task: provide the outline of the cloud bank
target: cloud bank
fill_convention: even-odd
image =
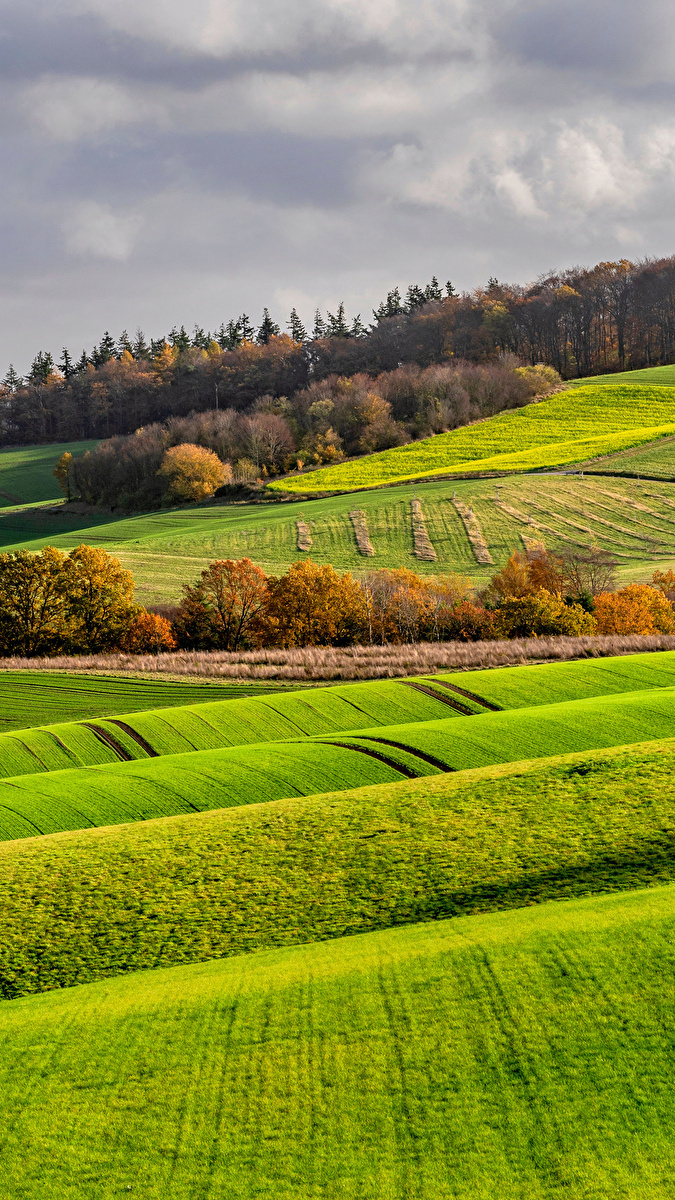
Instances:
[[[312,0],[110,0],[4,0],[0,5],[0,135],[3,145],[0,299],[1,358],[25,369],[36,348],[81,350],[104,331],[140,325],[151,335],[183,321],[213,327],[244,309],[256,319],[266,303],[282,321],[294,302],[308,321],[315,306],[333,307],[342,300],[365,315],[388,287],[440,275],[467,289],[491,276],[526,282],[552,266],[675,252],[672,211],[675,188],[675,33],[663,0],[595,0],[595,4],[537,0]]]

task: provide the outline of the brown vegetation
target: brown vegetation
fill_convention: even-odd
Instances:
[[[423,511],[419,499],[412,499],[412,516],[413,550],[414,555],[421,560],[428,561],[437,561],[437,554],[429,537],[427,530]]]

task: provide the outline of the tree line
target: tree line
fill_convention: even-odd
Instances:
[[[422,369],[455,360],[482,365],[510,353],[533,365],[544,361],[565,379],[675,361],[675,256],[657,260],[607,262],[547,274],[528,286],[503,284],[494,278],[471,293],[457,294],[452,284],[410,285],[404,295],[395,287],[374,311],[368,326],[358,316],[348,319],[342,303],[335,313],[316,314],[313,328],[307,331],[294,308],[283,331],[266,308],[257,328],[245,313],[211,332],[196,327],[190,335],[183,326],[148,342],[142,332],[115,338],[106,333],[97,347],[75,360],[65,349],[58,364],[48,351],[37,354],[25,379],[11,367],[4,378],[0,400],[0,436],[5,445],[101,438],[130,433],[140,426],[199,411],[229,408],[247,412],[263,397],[288,398],[329,377],[377,376],[407,363]]]

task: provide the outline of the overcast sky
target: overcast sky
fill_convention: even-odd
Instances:
[[[524,283],[549,269],[598,260],[675,253],[675,39],[672,9],[660,0],[436,0],[0,0],[1,262],[0,371],[11,359],[23,372],[37,349],[89,348],[105,329],[160,335],[176,323],[213,327],[244,310],[258,322],[264,303],[283,322],[294,303],[308,323],[315,307],[333,308],[341,301],[365,316],[391,285],[427,281],[433,273],[468,290],[491,276]]]

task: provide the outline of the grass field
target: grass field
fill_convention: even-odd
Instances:
[[[195,688],[198,703],[119,713],[113,717],[27,728],[0,735],[0,777],[9,777],[160,756],[279,741],[384,726],[431,721],[461,715],[483,715],[492,708],[513,709],[675,686],[675,651],[554,664],[474,671],[468,678],[464,673],[443,673],[407,681],[375,681],[309,689],[266,696],[209,701],[209,686]],[[189,699],[190,685],[153,685],[131,680],[130,693],[138,682],[137,709],[158,693],[163,701],[174,690]],[[124,687],[108,690],[111,681],[102,680],[103,703],[123,694]],[[98,681],[83,679],[83,684],[91,683],[92,705],[99,703]],[[85,685],[75,694],[79,705],[85,704],[88,691]],[[47,686],[58,703],[59,687]]]
[[[581,389],[566,390],[540,402],[502,413],[476,424],[334,466],[321,468],[308,474],[276,480],[267,486],[272,490],[303,493],[341,491],[366,488],[433,476],[459,474],[473,471],[503,473],[564,466],[645,443],[675,432],[675,395],[670,387],[655,387],[632,383],[596,387],[589,383]]]
[[[192,1200],[196,1197],[364,1200],[521,1200],[525,1196],[545,1200],[654,1200],[675,1189],[673,974],[675,967],[675,889],[666,887],[392,930],[123,978],[9,1002],[0,1007],[0,1064],[5,1136],[0,1154],[0,1183],[12,1200],[109,1200],[131,1192],[153,1200]]]
[[[0,502],[9,505],[62,500],[63,494],[53,474],[54,467],[63,453],[68,451],[75,455],[82,454],[99,443],[95,440],[22,447],[0,450]]]
[[[242,805],[448,772],[675,736],[675,689],[666,687],[499,712],[349,730],[311,738],[169,754],[138,761],[104,763],[106,746],[101,746],[100,765],[12,776],[0,781],[0,841]]]
[[[375,555],[365,558],[359,552],[349,514],[354,502],[348,495],[280,504],[208,506],[121,518],[109,516],[87,517],[39,509],[0,511],[0,550],[39,549],[47,543],[68,550],[83,542],[100,546],[117,556],[135,575],[139,602],[177,601],[184,583],[193,582],[210,560],[226,557],[251,557],[269,573],[279,574],[304,555],[297,548],[296,522],[301,513],[312,525],[311,560],[360,574],[366,570],[404,565],[424,576],[456,571],[484,583],[526,539],[542,541],[551,547],[599,545],[615,554],[621,579],[650,579],[655,564],[675,565],[675,484],[592,478],[585,475],[513,476],[504,479],[425,483],[361,493],[358,503],[365,514]],[[479,564],[452,495],[473,509],[495,566]],[[422,503],[428,535],[438,560],[424,561],[414,555],[412,501],[417,497]]]
[[[618,384],[629,383],[662,386],[675,386],[675,365],[662,366],[645,368],[588,377],[581,379],[568,380],[570,386],[582,386],[602,384]]]
[[[146,969],[458,915],[514,908],[551,899],[633,888],[675,879],[675,805],[671,787],[675,739],[481,769],[147,822],[140,826],[123,825],[0,844],[0,904],[4,917],[0,956],[0,996],[9,997]]]

